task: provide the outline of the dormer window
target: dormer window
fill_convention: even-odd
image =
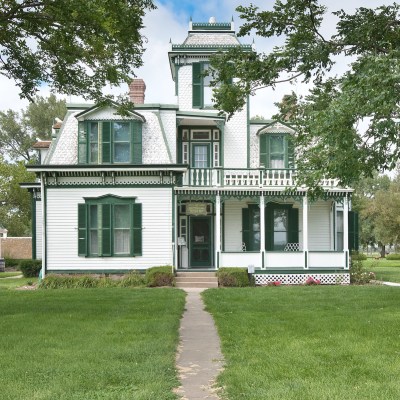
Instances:
[[[268,133],[260,135],[260,165],[262,165],[268,169],[283,169],[294,168],[294,149],[290,134],[282,133]]]
[[[79,122],[79,145],[78,160],[79,164],[142,164],[142,123],[139,121],[94,121],[87,120]]]

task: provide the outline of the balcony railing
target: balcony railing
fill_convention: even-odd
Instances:
[[[217,186],[230,187],[288,187],[296,185],[296,171],[293,169],[238,169],[216,168],[190,168],[183,176],[182,186],[211,187]],[[325,179],[320,183],[325,187],[337,187],[339,182],[335,179]]]

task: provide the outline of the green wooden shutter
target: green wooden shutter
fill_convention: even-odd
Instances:
[[[111,122],[103,122],[102,125],[101,144],[102,164],[111,163]]]
[[[88,141],[87,136],[86,125],[85,121],[79,121],[78,124],[78,164],[87,164],[87,143]]]
[[[274,208],[272,204],[267,204],[267,205],[265,209],[265,247],[267,251],[271,251],[273,250],[274,222]]]
[[[200,63],[193,63],[192,66],[192,91],[193,89],[192,98],[192,104],[194,108],[199,108],[203,107],[203,79],[201,75],[202,71],[202,64]]]
[[[101,207],[101,220],[102,224],[101,229],[101,256],[111,256],[112,252],[111,248],[112,246],[111,239],[112,241],[111,228],[111,204],[103,204],[98,206]]]
[[[132,163],[135,164],[142,164],[142,123],[138,121],[134,121],[132,122],[131,123],[131,139],[132,143],[131,147],[132,151]]]
[[[291,243],[299,243],[299,210],[296,208],[290,208],[288,213],[289,225],[289,233],[288,242]]]
[[[132,233],[133,245],[130,247],[134,250],[132,255],[137,256],[142,255],[142,204],[138,204],[134,203],[132,209],[133,209]]]
[[[348,214],[348,247],[351,252],[351,250],[358,251],[359,247],[359,222],[358,213],[354,211],[349,211]]]
[[[87,254],[87,208],[86,204],[78,204],[78,255],[81,256],[86,256]]]
[[[260,136],[260,149],[259,153],[260,157],[260,166],[264,165],[265,168],[269,168],[269,143],[267,135],[263,134],[261,135]]]
[[[242,211],[242,243],[244,243],[246,247],[246,250],[250,251],[250,236],[249,227],[250,223],[249,218],[249,209],[247,208],[243,208]]]
[[[292,169],[296,168],[295,167],[295,158],[294,145],[293,138],[289,135],[287,135],[287,149],[288,157],[287,168]]]

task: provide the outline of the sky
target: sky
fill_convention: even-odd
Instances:
[[[233,16],[236,31],[241,24],[240,18],[235,10],[238,5],[248,6],[251,2],[262,9],[271,8],[274,2],[270,0],[263,1],[259,0],[248,1],[230,0],[204,0],[200,1],[178,0],[156,0],[157,9],[148,13],[144,19],[145,27],[141,33],[147,37],[146,50],[143,56],[144,65],[136,71],[136,77],[144,79],[146,86],[146,103],[177,103],[174,94],[174,87],[169,66],[167,54],[170,48],[170,38],[173,44],[178,44],[183,42],[187,35],[190,17],[195,22],[207,22],[211,16],[215,17],[217,22],[230,22]],[[259,115],[269,119],[276,111],[275,102],[279,102],[285,94],[294,91],[299,95],[305,93],[308,87],[298,82],[292,85],[288,84],[279,85],[274,91],[270,88],[259,91],[250,101],[250,115]],[[329,15],[323,27],[324,34],[332,34],[335,23],[335,17],[330,12],[343,9],[347,12],[352,12],[358,7],[376,7],[383,4],[393,4],[393,0],[322,0],[321,3],[327,6]],[[28,106],[27,100],[21,100],[19,96],[19,90],[14,81],[0,75],[0,112],[9,109],[17,110]],[[254,39],[257,51],[268,51],[276,43],[269,39],[250,36],[239,39],[244,44],[251,44]],[[127,85],[116,89],[105,88],[104,92],[117,94],[127,92]],[[64,98],[69,102],[82,102],[81,98],[57,95]],[[340,73],[346,69],[346,63],[338,63],[336,71]],[[46,96],[50,94],[48,87],[43,87],[38,94]]]

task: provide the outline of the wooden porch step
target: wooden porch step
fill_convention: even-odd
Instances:
[[[214,288],[218,287],[218,280],[214,272],[178,272],[175,280],[176,284],[176,287],[181,288]]]

